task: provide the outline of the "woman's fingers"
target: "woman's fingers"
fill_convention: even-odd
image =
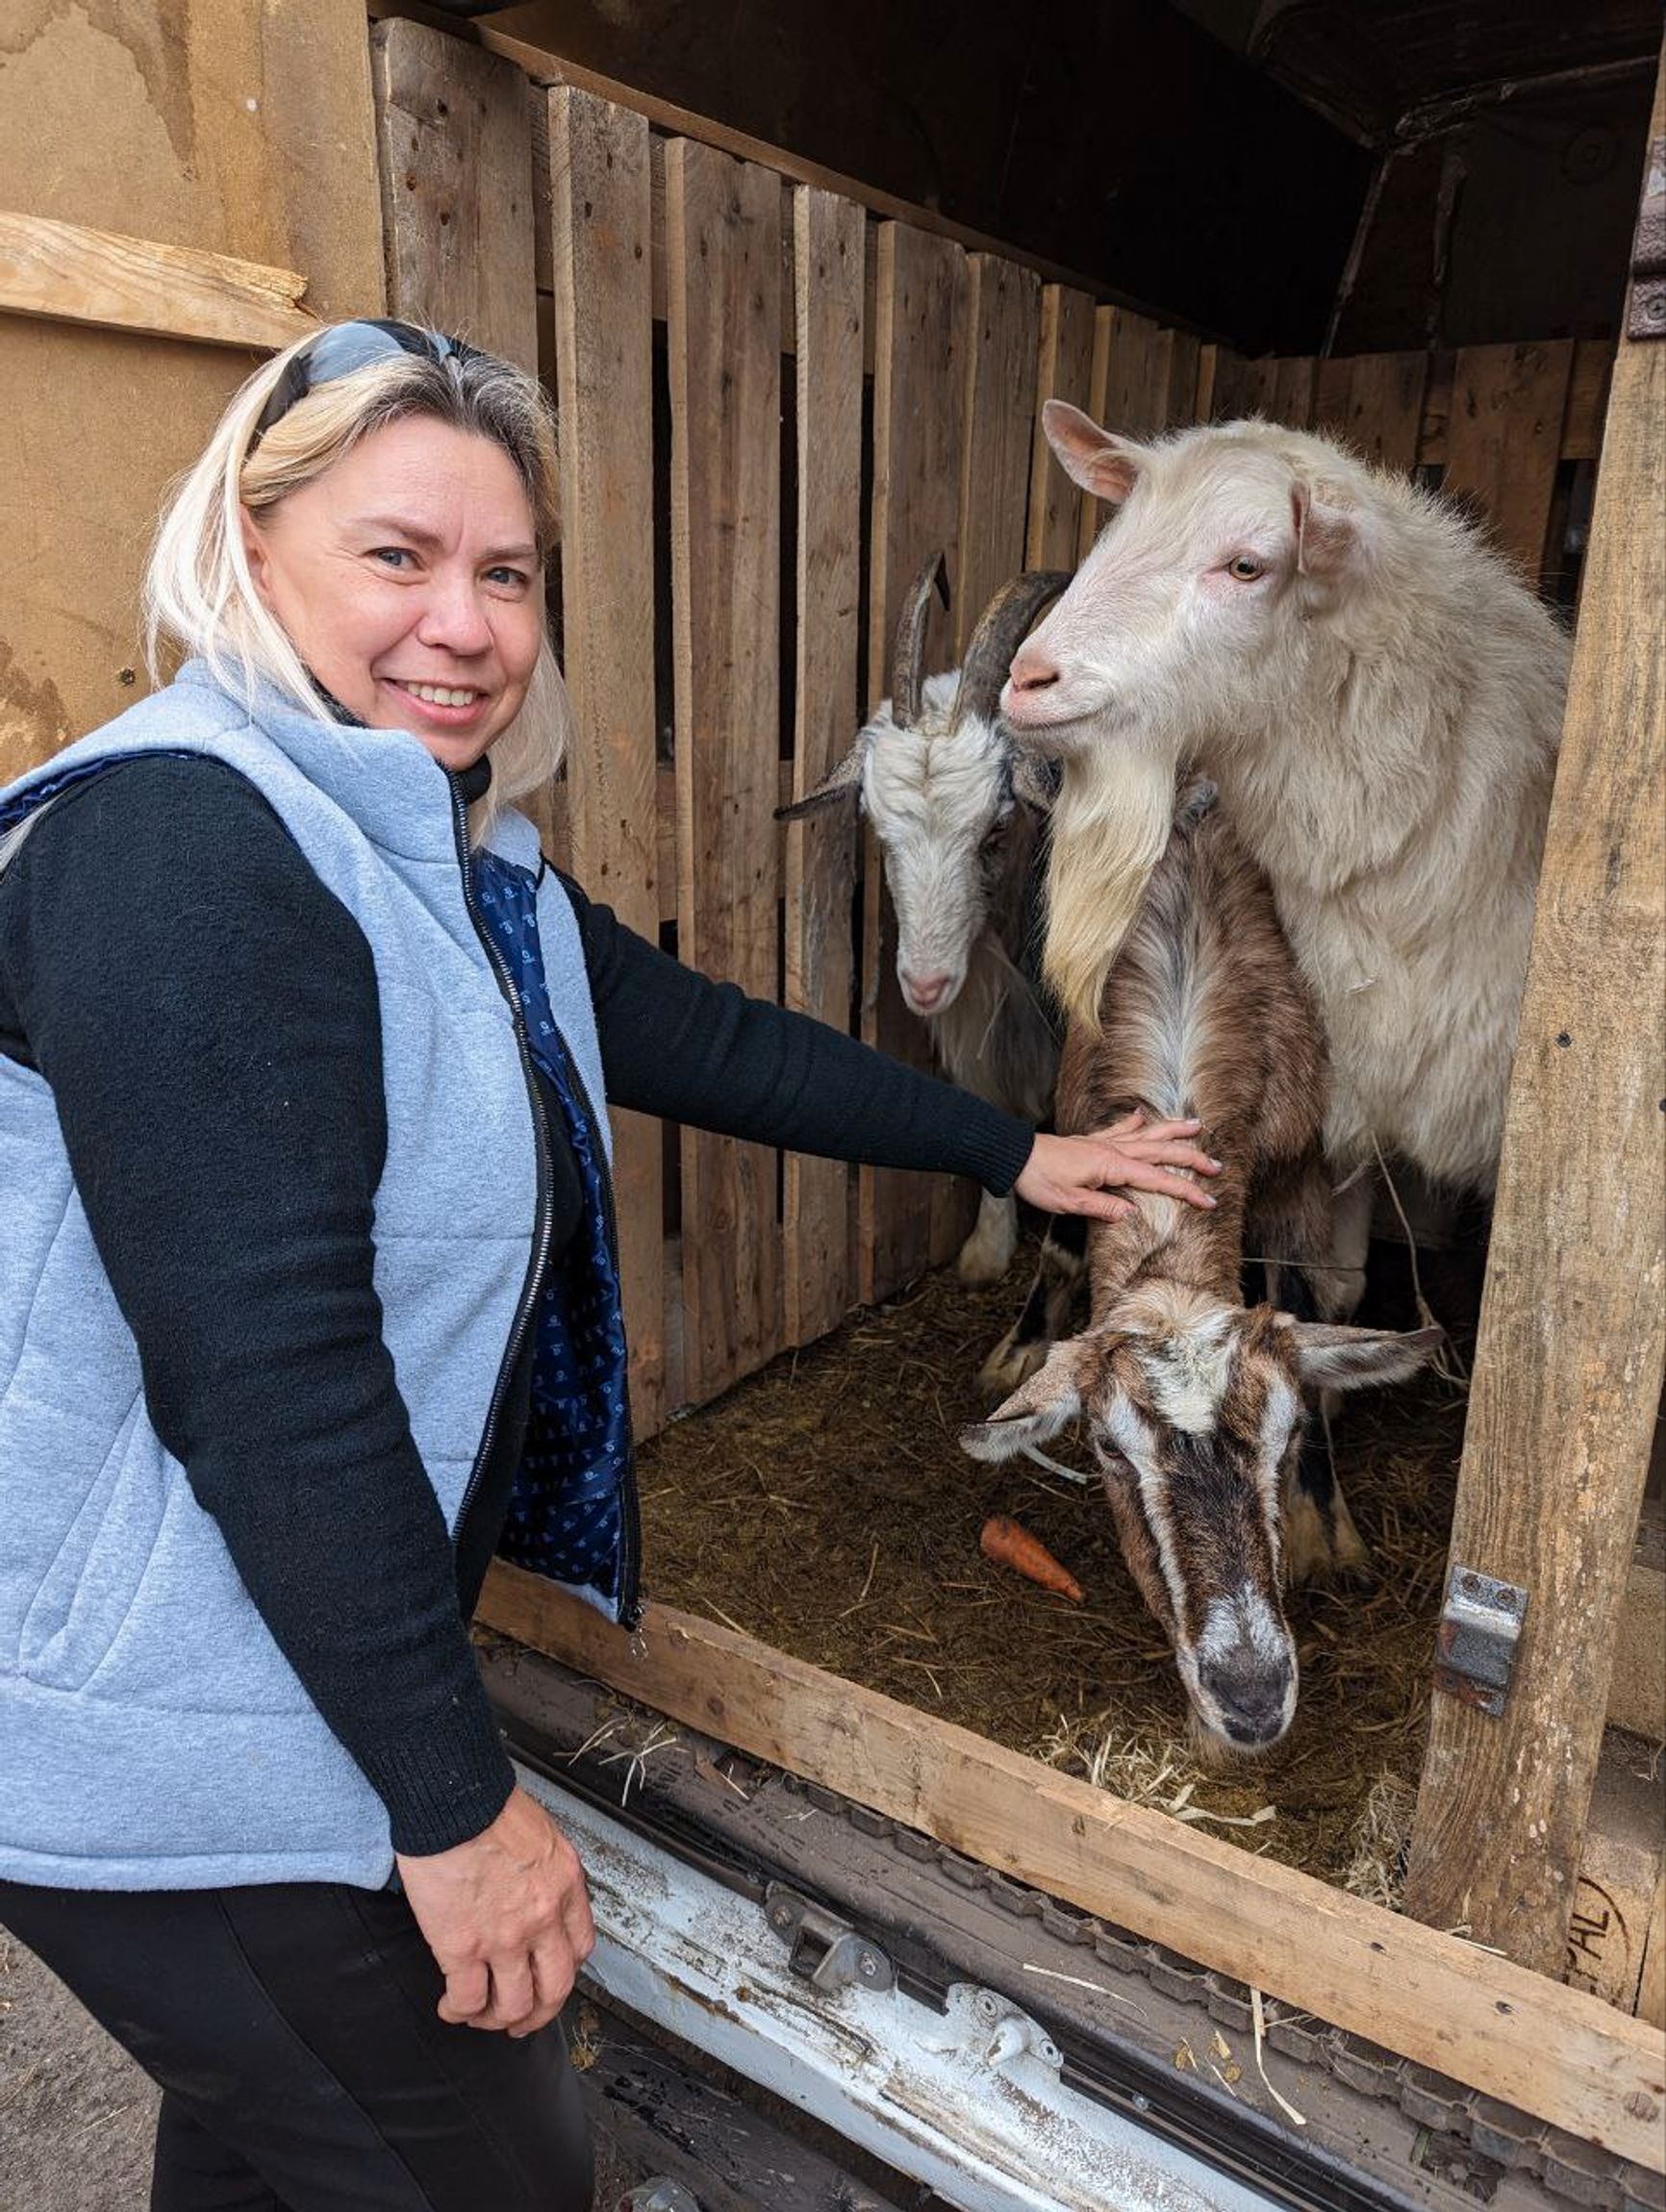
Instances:
[[[445,1988],[438,2006],[441,2017],[454,2025],[473,2021],[487,2011],[491,1996],[491,1979],[485,1960],[474,1960],[467,1963],[451,1967],[446,1973]]]
[[[1114,1179],[1121,1187],[1143,1190],[1183,1200],[1204,1210],[1213,1210],[1218,1203],[1213,1194],[1197,1183],[1180,1174],[1168,1171],[1158,1164],[1127,1159]]]

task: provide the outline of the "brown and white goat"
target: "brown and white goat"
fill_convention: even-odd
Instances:
[[[998,725],[997,701],[1008,665],[1039,609],[1067,586],[1068,574],[1037,571],[1015,577],[994,596],[972,634],[959,670],[924,678],[922,668],[926,613],[944,569],[941,553],[921,567],[905,600],[896,638],[893,689],[843,759],[813,791],[778,814],[791,820],[841,800],[857,804],[875,833],[897,922],[896,969],[903,1001],[927,1026],[936,1059],[952,1080],[1007,1112],[1039,1122],[1050,1114],[1059,1049],[1026,956],[1039,955],[1040,831],[1052,793],[1048,773],[1015,749]],[[1017,1245],[1017,1201],[983,1193],[976,1223],[959,1254],[958,1272],[969,1284],[994,1283],[1005,1272]]]
[[[1089,1224],[1085,1241],[1091,1317],[1087,1332],[1056,1344],[990,1419],[962,1432],[966,1450],[989,1461],[1033,1450],[1082,1416],[1127,1564],[1150,1610],[1168,1632],[1195,1715],[1212,1739],[1239,1749],[1266,1747],[1285,1733],[1295,1710],[1299,1661],[1280,1595],[1286,1581],[1364,1556],[1325,1453],[1303,1451],[1304,1394],[1398,1381],[1431,1355],[1440,1331],[1403,1335],[1309,1320],[1241,1297],[1245,1251],[1304,1274],[1322,1310],[1334,1310],[1342,1293],[1314,1260],[1328,1251],[1330,1189],[1320,1144],[1328,1085],[1317,1008],[1283,938],[1265,878],[1237,844],[1207,783],[1192,784],[1104,987],[1098,1026],[1071,1025],[1056,1097],[1061,1131],[1099,1129],[1137,1108],[1155,1119],[1200,1116],[1203,1143],[1224,1162],[1211,1213],[1143,1192],[1124,1219]],[[1071,1267],[1055,1245],[1021,1322],[992,1361],[1015,1381],[1068,1321]]]

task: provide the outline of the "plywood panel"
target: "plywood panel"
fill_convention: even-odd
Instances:
[[[1574,352],[1572,340],[1537,344],[1493,345],[1461,349],[1456,359],[1443,487],[1449,493],[1473,495],[1489,519],[1498,543],[1527,580],[1536,587],[1543,564]]]
[[[156,0],[148,8],[34,8],[8,24],[0,81],[0,208],[298,272],[307,307],[321,315],[381,311],[381,247],[366,34],[363,14],[313,0]],[[9,318],[0,321],[0,456],[13,521],[0,540],[0,780],[118,712],[147,688],[138,641],[138,585],[165,486],[196,457],[239,381],[259,364],[256,355]]]
[[[1666,1354],[1666,1177],[1659,1107],[1666,1096],[1666,693],[1656,641],[1666,591],[1666,345],[1626,340],[1617,358],[1506,1125],[1452,1539],[1452,1558],[1527,1589],[1527,1619],[1507,1707],[1498,1720],[1436,1696],[1408,1878],[1408,1909],[1437,1925],[1456,1924],[1547,1973],[1561,1963]],[[1559,427],[1569,348],[1495,349],[1458,364],[1451,464],[1489,485],[1516,557],[1529,558],[1542,538],[1546,450]],[[1532,401],[1526,431],[1515,432],[1489,395],[1524,391]]]
[[[655,943],[659,924],[654,644],[651,618],[654,590],[652,327],[649,289],[648,129],[644,118],[568,87],[549,92],[549,217],[562,472],[563,538],[561,563],[564,655],[574,725],[566,782],[571,867],[591,895],[612,906],[628,927]],[[635,1423],[640,1436],[653,1433],[664,1416],[663,1137],[659,1122],[616,1112],[614,1177]]]
[[[773,173],[683,139],[667,146],[668,339],[672,430],[671,500],[679,951],[692,965],[769,999],[777,995],[777,836],[772,817],[779,792],[780,182]],[[682,1149],[682,1281],[688,1396],[700,1402],[764,1364],[783,1340],[774,1152],[685,1129]]]
[[[1095,306],[1088,293],[1051,284],[1042,289],[1036,396],[1024,566],[1033,568],[1074,566],[1077,555],[1082,497],[1050,452],[1040,420],[1041,403],[1055,396],[1086,410],[1091,408]]]
[[[960,246],[899,222],[880,227],[877,263],[869,656],[870,705],[876,704],[889,688],[892,642],[903,595],[922,562],[935,550],[953,551],[959,543],[961,474],[966,408],[970,278],[967,256]],[[932,1194],[927,1178],[864,1167],[859,1176],[862,1297],[882,1296],[921,1269],[929,1258]],[[865,859],[862,1032],[866,1041],[920,1066],[929,1061],[922,1026],[903,1006],[895,974],[895,924],[883,888],[883,871],[870,832]],[[935,601],[924,654],[927,671],[953,666],[952,637]]]
[[[863,390],[865,212],[853,203],[811,187],[795,188],[797,471],[796,669],[792,797],[803,797],[848,746],[859,724],[858,672]],[[846,1031],[851,1024],[853,977],[851,897],[855,831],[853,812],[834,806],[788,826],[786,846],[785,1003]],[[784,1167],[784,1298],[787,1340],[803,1345],[836,1324],[856,1294],[849,1232],[850,1171],[846,1165],[788,1154]]]
[[[397,19],[378,25],[373,35],[390,297],[399,313],[426,320],[536,371],[538,364],[535,276],[532,87],[514,63],[417,23]]]

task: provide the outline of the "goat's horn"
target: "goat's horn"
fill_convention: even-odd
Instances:
[[[966,647],[949,727],[955,727],[970,715],[993,721],[1010,664],[1039,611],[1066,589],[1073,579],[1068,571],[1031,571],[1013,578],[997,591],[984,611]]]
[[[936,587],[946,608],[948,604],[948,587],[945,555],[939,550],[924,563],[910,585],[898,617],[894,649],[892,696],[894,719],[902,727],[914,727],[919,723],[923,691],[923,659],[927,617],[932,591]]]

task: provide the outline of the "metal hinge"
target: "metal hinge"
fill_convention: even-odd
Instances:
[[[1650,146],[1632,250],[1627,334],[1632,339],[1666,337],[1666,137],[1653,138]]]
[[[1503,1713],[1528,1596],[1524,1589],[1455,1563],[1450,1570],[1447,1596],[1437,1633],[1436,1684],[1447,1693],[1496,1718]]]
[[[788,1945],[790,1971],[828,1993],[848,1987],[886,1992],[895,1986],[895,1970],[887,1953],[841,1919],[782,1884],[770,1883],[766,1890],[765,1912],[770,1927]]]

